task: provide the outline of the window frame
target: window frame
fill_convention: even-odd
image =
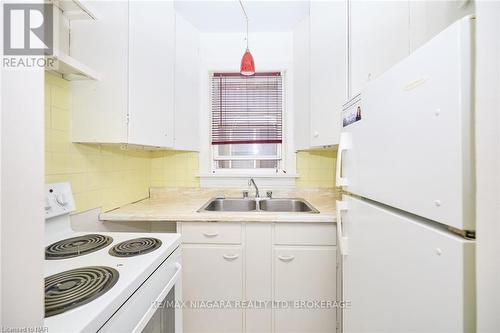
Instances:
[[[287,142],[286,109],[286,72],[282,70],[266,70],[265,72],[280,72],[282,79],[281,87],[282,93],[282,98],[281,102],[282,110],[282,140],[281,144],[277,144],[277,155],[269,155],[256,158],[256,156],[245,156],[223,157],[219,155],[217,147],[218,145],[214,145],[211,143],[212,133],[212,85],[209,84],[209,115],[210,163],[210,170],[213,175],[234,175],[238,174],[253,175],[274,175],[283,173],[286,167],[286,146]],[[278,160],[278,168],[217,168],[217,161],[221,160]],[[215,71],[215,70],[208,73],[209,82],[211,83],[214,73],[232,73],[229,71]]]

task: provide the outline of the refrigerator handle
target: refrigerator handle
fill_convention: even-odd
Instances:
[[[343,152],[349,150],[351,147],[351,140],[350,133],[344,132],[343,131],[340,135],[339,143],[338,148],[336,166],[336,183],[337,187],[346,186],[348,185],[348,181],[346,177],[342,177],[342,160]]]
[[[337,200],[336,203],[336,220],[337,232],[338,246],[340,253],[342,256],[346,256],[348,253],[348,237],[344,236],[343,232],[342,211],[347,211],[348,207],[347,202],[345,201],[341,201]]]

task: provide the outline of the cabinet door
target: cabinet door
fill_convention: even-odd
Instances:
[[[294,78],[293,91],[294,113],[294,145],[296,150],[306,149],[310,149],[310,48],[310,19],[306,18],[299,23],[293,32],[293,58]]]
[[[342,106],[345,102],[347,97],[347,1],[312,1],[310,9],[310,137],[312,147],[338,144],[340,129],[340,123]]]
[[[409,1],[350,1],[350,41],[351,97],[361,92],[367,82],[374,79],[409,54],[410,43],[409,38]]]
[[[336,301],[336,247],[289,247],[275,246],[274,253],[274,277],[275,301],[291,301],[291,307],[298,304],[293,302],[308,302],[295,308],[275,310],[275,332],[289,333],[294,332],[306,332],[310,333],[323,332],[336,332],[336,309],[332,307],[322,309],[310,302],[319,301]]]
[[[174,70],[175,48],[175,14],[172,1],[130,1],[129,52],[129,113],[128,142],[134,144],[163,147],[172,147],[174,135]]]
[[[100,19],[95,21],[75,20],[71,21],[71,41],[70,52],[71,56],[97,71],[101,76],[101,80],[93,82],[87,81],[71,81],[72,97],[72,141],[77,142],[104,143],[127,143],[128,73],[127,68],[128,38],[128,17],[129,13],[128,2],[124,1],[93,1],[92,6],[100,14]]]
[[[183,245],[183,299],[188,302],[188,307],[183,310],[183,328],[186,333],[198,332],[217,333],[234,333],[243,331],[243,313],[241,309],[232,308],[212,309],[196,309],[189,306],[189,302],[210,301],[241,301],[243,297],[243,262],[241,246],[191,245]]]
[[[176,13],[175,64],[175,127],[174,148],[178,150],[187,150],[194,151],[199,150],[199,145],[200,90],[199,42],[199,32],[188,22],[181,16]]]

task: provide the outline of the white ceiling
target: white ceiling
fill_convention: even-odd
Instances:
[[[175,10],[197,28],[201,32],[245,32],[245,20],[238,0],[212,1],[214,0],[175,0]],[[309,0],[243,0],[243,4],[248,15],[249,19],[249,32],[268,32],[289,31],[293,29],[297,23],[309,14]]]

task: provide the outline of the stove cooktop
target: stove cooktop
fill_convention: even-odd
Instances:
[[[67,257],[57,260],[51,258],[45,261],[45,314],[44,324],[52,332],[85,331],[98,331],[101,327],[117,310],[161,264],[180,244],[180,235],[164,233],[160,234],[140,233],[112,232],[86,233],[73,231],[47,240],[47,249],[57,244],[70,243],[80,239],[86,239],[91,235],[93,239],[112,240],[109,244],[81,255]],[[115,256],[110,254],[112,248],[121,249],[134,255],[129,257],[123,256]],[[82,249],[82,243],[74,247]]]
[[[71,227],[70,213],[76,210],[70,184],[66,183],[46,184],[45,227],[45,251],[46,259],[44,264],[45,288],[45,308],[46,314],[43,325],[51,332],[97,332],[155,272],[174,252],[176,257],[181,253],[175,250],[180,246],[180,235],[165,233],[89,232],[75,232]],[[112,247],[116,252],[119,256],[109,254]],[[168,269],[177,270],[173,264]]]

